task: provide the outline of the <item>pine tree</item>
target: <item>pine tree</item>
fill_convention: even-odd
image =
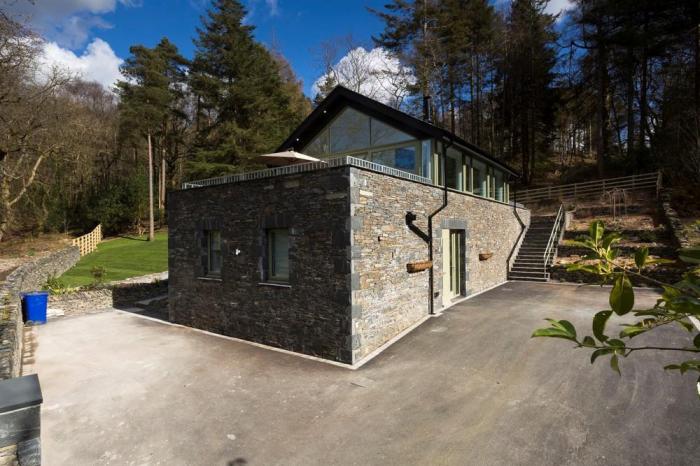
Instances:
[[[166,73],[167,59],[157,50],[138,45],[130,48],[131,55],[125,62],[121,69],[122,73],[128,80],[117,82],[117,90],[120,96],[120,124],[123,132],[132,132],[137,131],[147,140],[148,164],[149,202],[149,240],[154,240],[153,189],[153,137],[162,127],[162,123],[166,117],[172,98],[169,88],[169,81]]]
[[[195,41],[196,51],[191,70],[190,86],[196,97],[196,119],[197,135],[193,152],[195,161],[191,168],[199,175],[212,175],[246,167],[253,156],[273,150],[292,130],[302,116],[291,110],[290,91],[300,93],[299,88],[286,86],[280,74],[280,66],[267,49],[255,41],[252,35],[253,26],[242,24],[246,11],[238,0],[214,0]]]

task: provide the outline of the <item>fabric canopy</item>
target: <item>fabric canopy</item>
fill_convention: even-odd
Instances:
[[[281,166],[297,164],[301,163],[320,162],[321,160],[317,158],[293,151],[286,151],[260,155],[255,160],[268,166]]]

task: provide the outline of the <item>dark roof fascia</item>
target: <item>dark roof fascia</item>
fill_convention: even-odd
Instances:
[[[479,147],[470,143],[442,128],[412,116],[341,86],[336,86],[329,94],[277,149],[278,152],[291,149],[300,150],[304,146],[329,123],[332,118],[344,107],[343,103],[357,110],[361,111],[386,123],[391,124],[419,139],[432,138],[450,141],[461,148],[498,166],[516,177],[520,176],[516,171],[499,161]],[[313,129],[313,135],[304,139],[304,134]]]

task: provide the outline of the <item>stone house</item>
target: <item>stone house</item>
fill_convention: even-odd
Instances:
[[[438,313],[462,299],[506,282],[509,267],[530,220],[530,211],[509,201],[509,183],[515,172],[475,146],[424,120],[418,119],[338,86],[280,147],[280,151],[293,149],[322,160],[187,183],[180,190],[170,193],[168,200],[169,236],[169,314],[172,322],[356,366],[429,317]]]

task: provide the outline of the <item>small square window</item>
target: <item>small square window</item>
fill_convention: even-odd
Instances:
[[[217,276],[221,275],[222,261],[221,236],[220,230],[206,230],[207,242],[207,269],[206,271],[207,275],[212,275]]]
[[[289,282],[289,229],[266,229],[267,249],[266,280],[274,282]]]

